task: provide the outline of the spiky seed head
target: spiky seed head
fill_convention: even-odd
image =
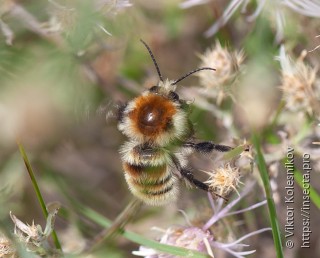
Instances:
[[[237,192],[237,188],[240,182],[240,175],[239,168],[231,166],[228,162],[224,167],[220,167],[215,169],[215,170],[209,172],[205,172],[210,176],[209,179],[204,183],[207,183],[213,191],[214,192],[222,196],[226,196],[233,190]]]
[[[3,235],[0,232],[0,257],[17,257],[16,251],[13,245],[12,246],[12,242]]]
[[[200,57],[202,61],[201,66],[212,67],[217,70],[214,72],[198,73],[197,75],[200,79],[200,85],[205,88],[214,91],[220,99],[219,98],[218,102],[222,100],[223,96],[227,94],[229,90],[229,86],[233,83],[239,73],[240,66],[243,62],[244,58],[244,51],[234,51],[232,52],[225,47],[222,47],[219,41],[217,41],[214,47],[206,50],[206,52],[202,55]]]
[[[167,229],[161,238],[160,243],[189,249],[209,254],[211,253],[210,245],[212,244],[214,238],[210,231],[208,230],[205,231],[200,228],[192,226],[190,227],[174,226],[176,227],[171,227]],[[172,258],[176,256],[166,254],[162,254],[152,249],[141,246],[139,251],[134,251],[133,254],[138,256],[142,256],[146,258]]]
[[[281,83],[280,88],[283,93],[283,100],[285,101],[285,105],[288,110],[295,112],[300,111],[304,111],[310,114],[318,107],[319,95],[320,86],[316,76],[317,68],[313,68],[308,65],[303,61],[306,55],[306,51],[303,51],[298,59],[294,61],[286,54],[283,47],[282,47],[278,58],[280,62],[281,66]]]
[[[10,212],[10,214],[11,218],[15,225],[15,228],[14,233],[18,238],[21,242],[27,242],[25,243],[32,242],[39,242],[41,238],[42,241],[43,235],[42,230],[40,225],[35,225],[33,221],[31,225],[27,224],[26,224],[21,221],[14,215]]]
[[[57,214],[58,206],[52,207],[52,205],[48,205],[47,208],[49,214],[48,215],[46,227],[44,231],[42,230],[41,226],[32,222],[32,225],[25,224],[21,221],[14,215],[10,211],[10,216],[15,226],[14,231],[14,235],[19,243],[26,246],[28,252],[31,252],[44,255],[45,253],[48,256],[53,250],[48,246],[46,242],[51,233],[53,229],[54,221]],[[14,257],[13,255],[9,257]]]

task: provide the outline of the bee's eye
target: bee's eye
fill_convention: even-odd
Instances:
[[[149,90],[149,92],[158,93],[159,91],[159,87],[157,86],[152,86]]]
[[[174,101],[178,101],[177,102],[179,101],[179,97],[178,94],[172,91],[169,93],[169,98]]]

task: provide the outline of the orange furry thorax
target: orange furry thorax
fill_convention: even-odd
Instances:
[[[162,96],[154,94],[151,94],[146,96],[140,96],[134,100],[136,105],[134,109],[129,113],[129,117],[132,121],[134,126],[134,130],[148,137],[152,138],[156,138],[161,134],[168,131],[172,125],[172,118],[177,111],[177,110],[173,103],[168,99]]]

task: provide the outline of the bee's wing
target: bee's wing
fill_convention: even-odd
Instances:
[[[96,115],[99,117],[105,117],[107,124],[113,123],[117,121],[118,111],[120,106],[121,105],[113,102],[113,101],[109,101],[105,103],[102,103],[96,110]]]

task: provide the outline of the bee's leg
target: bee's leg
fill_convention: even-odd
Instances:
[[[211,193],[216,196],[221,198],[225,200],[223,201],[228,201],[228,199],[214,192],[210,189],[209,185],[194,178],[194,176],[190,170],[185,169],[181,169],[180,172],[182,176],[186,178],[189,182],[193,184],[198,188]]]
[[[194,177],[193,173],[189,170],[185,169],[181,169],[180,171],[181,175],[185,178],[191,183],[196,186],[196,187],[208,192],[209,190],[209,186],[207,184],[196,179]]]
[[[198,188],[211,193],[214,195],[220,197],[226,201],[228,200],[224,197],[212,191],[212,189],[210,189],[209,185],[199,180],[195,179],[193,173],[189,170],[186,168],[182,168],[182,167],[179,161],[176,156],[173,155],[171,158],[172,158],[172,160],[180,174],[180,175],[186,179],[192,184]]]
[[[211,153],[212,151],[227,152],[233,149],[234,148],[224,145],[215,144],[213,143],[208,141],[206,142],[202,142],[198,143],[188,142],[184,143],[183,147],[190,148],[191,148],[198,152],[203,153]]]

